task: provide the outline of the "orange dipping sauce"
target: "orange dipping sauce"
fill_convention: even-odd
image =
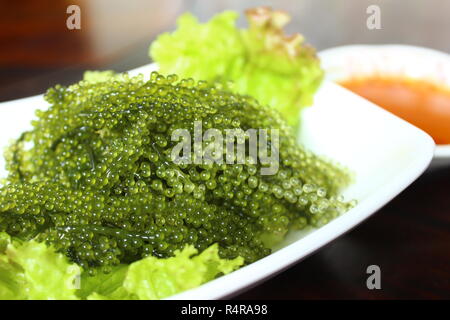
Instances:
[[[450,144],[450,88],[445,88],[431,82],[424,80],[416,80],[405,78],[375,76],[373,77],[349,79],[339,84],[409,122],[431,135],[437,144]]]

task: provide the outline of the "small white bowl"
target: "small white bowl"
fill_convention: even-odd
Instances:
[[[377,74],[396,76],[405,76],[409,78],[429,80],[440,83],[445,87],[450,88],[450,55],[442,52],[426,48],[406,45],[350,45],[327,49],[319,53],[322,65],[326,73],[326,79],[336,82],[339,82],[357,76],[361,76]],[[450,166],[450,145],[437,145],[435,151],[434,157],[430,167],[435,168],[445,166]]]

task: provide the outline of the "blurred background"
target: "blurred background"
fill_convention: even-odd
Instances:
[[[288,11],[293,17],[287,29],[289,33],[300,32],[319,50],[339,45],[363,43],[368,44],[395,43],[424,46],[450,53],[450,0],[244,0],[22,0],[18,1],[0,0],[0,102],[41,93],[54,84],[69,84],[80,79],[85,69],[112,69],[120,72],[150,63],[147,47],[160,32],[174,30],[177,16],[188,10],[205,22],[216,12],[229,9],[241,12],[247,8],[262,5],[267,5]],[[333,242],[307,259],[272,279],[236,298],[249,299],[367,298],[371,299],[418,298],[450,298],[450,260],[449,251],[450,209],[449,192],[450,170],[441,170],[422,177],[384,208],[359,227]],[[382,290],[366,290],[366,266],[377,263],[382,269]],[[68,6],[76,4],[81,8],[81,30],[69,30],[66,25]],[[381,10],[381,29],[369,30],[366,25],[367,9],[371,5],[378,5]],[[238,22],[244,27],[246,21],[242,19]]]
[[[175,0],[29,0],[13,1],[0,0],[0,101],[8,100],[44,92],[48,87],[57,83],[66,84],[79,80],[85,69],[111,69],[123,71],[149,63],[148,46],[159,32],[174,30],[177,15],[188,10],[206,22],[212,15],[228,8],[241,12],[247,8],[260,5],[267,5],[288,11],[292,16],[292,21],[287,29],[289,33],[300,32],[305,35],[306,39],[319,50],[339,45],[361,43],[400,43],[424,46],[450,52],[450,18],[450,0],[350,0],[346,1],[326,0]],[[381,8],[381,30],[370,30],[366,27],[367,7],[374,4]],[[81,10],[81,29],[69,30],[65,24],[70,14],[66,13],[67,6],[77,4]],[[246,21],[242,19],[238,22],[244,27]]]

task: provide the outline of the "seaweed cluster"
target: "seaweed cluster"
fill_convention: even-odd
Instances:
[[[277,112],[260,104],[251,97],[230,93],[226,88],[190,79],[178,80],[174,74],[166,77],[153,72],[149,81],[144,81],[142,77],[114,76],[102,81],[82,81],[69,87],[59,86],[49,89],[45,97],[51,106],[45,111],[37,111],[32,130],[24,133],[8,150],[6,156],[9,175],[0,192],[0,230],[23,240],[36,238],[52,245],[92,274],[100,270],[107,273],[113,266],[138,260],[145,256],[168,257],[189,243],[202,250],[218,242],[222,258],[243,257],[248,264],[270,253],[270,246],[283,238],[290,228],[300,229],[309,225],[321,226],[348,209],[351,204],[343,202],[338,195],[339,190],[348,183],[349,177],[345,171],[305,150],[298,145],[292,131]],[[194,135],[195,122],[201,122],[203,129],[214,128],[222,132],[228,129],[277,129],[279,133],[279,169],[274,175],[261,175],[263,164],[246,154],[244,163],[220,163],[209,161],[186,163],[172,161],[171,154],[178,142],[171,140],[172,134],[176,129],[185,129]],[[203,150],[212,142],[203,141]]]

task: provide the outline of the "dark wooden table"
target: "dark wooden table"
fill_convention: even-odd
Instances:
[[[370,218],[348,233],[293,267],[268,281],[240,295],[238,299],[450,299],[450,168],[426,173],[396,198]],[[366,286],[367,277],[366,270],[369,265],[378,265],[381,270],[381,290],[368,290]]]
[[[239,295],[237,299],[367,299],[428,298],[435,299],[450,298],[450,168],[426,173],[394,200],[361,225],[301,262],[266,282]],[[117,37],[118,46],[110,48],[92,46],[92,27],[76,31],[70,31],[65,28],[65,9],[68,4],[79,3],[84,8],[85,1],[24,0],[24,1],[0,1],[0,102],[43,92],[46,88],[57,83],[67,84],[79,80],[84,69],[109,68],[122,71],[148,63],[147,46],[156,33],[167,27],[165,19],[154,20],[154,26],[145,26],[151,31],[138,33],[136,25],[129,30],[135,37]],[[381,290],[368,290],[366,286],[366,270],[369,265],[378,265],[381,269]],[[149,22],[142,18],[142,26]],[[163,16],[169,19],[170,11]],[[101,26],[97,25],[96,29],[103,30]],[[116,12],[111,17],[118,17]]]

